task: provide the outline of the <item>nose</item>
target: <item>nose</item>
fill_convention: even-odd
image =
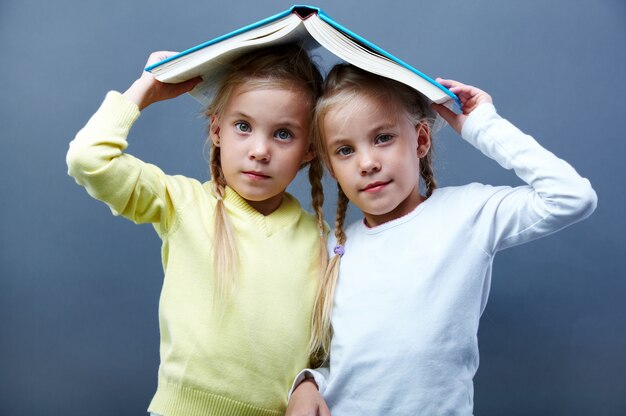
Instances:
[[[263,137],[254,137],[251,142],[251,146],[248,153],[249,160],[255,160],[260,161],[269,162],[270,158],[270,149],[267,140]]]
[[[366,153],[362,153],[359,160],[359,164],[360,172],[362,176],[380,171],[381,167],[380,163],[373,153],[370,152]]]

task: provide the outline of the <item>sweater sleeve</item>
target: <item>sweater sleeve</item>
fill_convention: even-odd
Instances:
[[[140,114],[138,107],[117,92],[110,91],[98,110],[78,133],[70,145],[66,158],[69,175],[73,177],[79,185],[83,186],[91,196],[106,203],[115,215],[121,215],[137,223],[161,223],[161,229],[167,226],[171,212],[167,191],[168,178],[158,167],[144,162],[124,152],[128,145],[127,139],[130,129]]]
[[[578,174],[573,167],[544,148],[530,136],[523,133],[508,121],[500,117],[492,104],[483,104],[474,110],[467,119],[462,130],[462,137],[506,169],[512,169],[527,186],[497,188],[482,209],[491,225],[480,229],[488,229],[484,236],[484,249],[491,253],[547,235],[585,218],[593,212],[597,203],[597,197],[589,181]]]

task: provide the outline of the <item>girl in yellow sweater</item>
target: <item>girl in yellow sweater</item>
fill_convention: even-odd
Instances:
[[[113,212],[137,223],[151,223],[162,240],[164,279],[160,300],[159,319],[161,336],[158,387],[148,411],[162,416],[227,415],[279,415],[285,412],[288,391],[295,374],[308,363],[307,345],[310,337],[310,317],[319,274],[326,261],[322,209],[321,166],[310,145],[309,136],[312,109],[320,89],[321,75],[306,53],[299,48],[282,46],[251,53],[233,62],[206,114],[210,120],[209,135],[211,143],[211,181],[202,183],[192,178],[166,175],[159,168],[125,153],[129,130],[144,108],[158,101],[173,98],[192,89],[201,80],[197,79],[174,85],[161,83],[146,71],[125,93],[109,92],[101,106],[71,143],[67,158],[70,175],[94,197],[105,202]],[[300,168],[308,164],[315,215],[308,214],[285,190]],[[168,51],[151,54],[148,65],[171,56]]]

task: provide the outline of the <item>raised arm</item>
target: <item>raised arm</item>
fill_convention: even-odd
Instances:
[[[498,115],[489,95],[480,89],[451,80],[437,79],[441,83],[458,95],[463,105],[463,113],[456,114],[441,105],[433,105],[434,109],[468,142],[506,169],[513,169],[518,177],[528,186],[483,188],[486,198],[481,210],[479,229],[484,229],[483,248],[492,253],[501,249],[526,242],[549,234],[583,219],[592,213],[597,203],[597,196],[588,180],[580,176],[573,167],[544,148],[535,140]]]
[[[136,104],[140,111],[152,104],[156,102],[174,98],[189,91],[203,80],[199,77],[177,84],[169,84],[163,83],[155,79],[151,73],[143,71],[140,77],[122,94],[128,99]],[[176,52],[164,51],[159,51],[151,54],[146,63],[146,67],[166,59],[171,56],[176,54]]]
[[[125,152],[128,145],[127,139],[130,129],[139,116],[141,109],[157,101],[175,97],[192,88],[200,79],[176,85],[163,84],[156,80],[151,74],[144,72],[123,95],[114,91],[109,92],[98,110],[78,133],[70,145],[66,158],[69,174],[95,198],[105,202],[115,214],[120,214],[136,222],[166,223],[163,208],[169,206],[166,195],[168,178],[159,168],[133,157]],[[170,53],[153,53],[147,63],[149,63]]]

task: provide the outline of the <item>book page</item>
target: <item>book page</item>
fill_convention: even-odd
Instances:
[[[443,103],[452,99],[447,93],[429,81],[398,62],[394,61],[355,39],[324,21],[316,15],[305,20],[304,24],[311,35],[324,47],[345,61],[365,70],[403,83],[415,89],[432,101],[438,103]]]

